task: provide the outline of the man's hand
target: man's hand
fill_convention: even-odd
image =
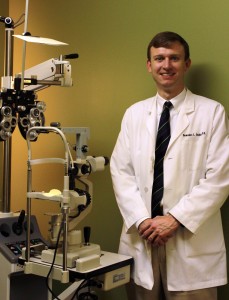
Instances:
[[[168,214],[169,215],[162,216],[158,216],[152,219],[147,219],[142,222],[138,227],[139,233],[142,238],[146,240],[154,246],[160,246],[165,245],[168,240],[172,237],[178,228],[180,224],[172,215]]]

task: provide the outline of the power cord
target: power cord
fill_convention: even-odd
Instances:
[[[57,240],[55,247],[53,259],[51,266],[46,278],[46,284],[47,288],[52,295],[54,297],[58,300],[62,300],[61,299],[57,297],[51,288],[50,288],[48,283],[49,277],[53,269],[53,268],[55,261],[56,256],[59,242],[62,230],[63,230],[63,223],[62,223],[58,233]]]
[[[92,293],[91,288],[92,287],[94,286],[95,287],[101,288],[102,286],[101,282],[88,278],[90,279],[85,279],[79,286],[76,290],[75,295],[74,293],[73,298],[70,300],[73,300],[75,296],[77,300],[97,300],[98,298],[98,296],[97,295]],[[81,293],[79,292],[83,289],[85,288],[88,287],[88,291]]]

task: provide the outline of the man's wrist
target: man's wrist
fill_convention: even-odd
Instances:
[[[149,217],[144,217],[140,219],[139,219],[135,224],[138,231],[140,226],[146,219],[149,219]]]
[[[179,226],[184,227],[184,225],[170,213],[166,214],[172,217],[174,221],[176,221]]]

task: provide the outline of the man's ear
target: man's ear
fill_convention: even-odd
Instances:
[[[186,71],[190,68],[191,64],[191,59],[189,59],[191,58],[187,59],[185,63],[186,65]]]
[[[148,72],[152,72],[152,70],[151,61],[149,60],[147,60],[147,68]]]

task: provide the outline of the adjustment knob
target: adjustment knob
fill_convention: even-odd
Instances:
[[[84,237],[85,245],[88,245],[86,246],[90,245],[89,240],[90,239],[91,227],[87,226],[85,226],[84,229]]]

